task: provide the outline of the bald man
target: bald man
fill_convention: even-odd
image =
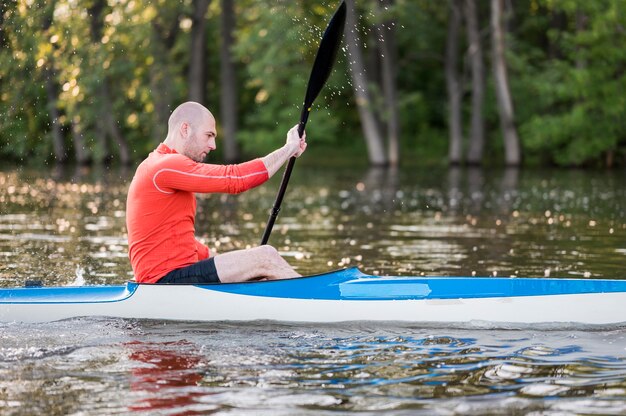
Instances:
[[[167,137],[138,167],[128,192],[126,218],[130,259],[137,282],[146,283],[181,284],[198,284],[245,281],[259,278],[280,279],[300,276],[278,253],[276,249],[268,245],[225,253],[212,256],[208,248],[195,238],[195,218],[196,204],[195,193],[240,193],[266,182],[292,156],[299,157],[306,149],[305,135],[300,139],[296,126],[288,131],[285,145],[262,158],[235,165],[219,165],[202,163],[207,155],[216,148],[216,120],[207,108],[195,102],[185,102],[175,109],[169,119]]]

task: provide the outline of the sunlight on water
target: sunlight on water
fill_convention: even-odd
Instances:
[[[626,334],[624,328],[555,330],[549,327],[502,330],[477,322],[464,329],[415,327],[392,324],[291,325],[274,323],[230,324],[205,324],[96,319],[79,319],[42,325],[0,324],[0,413],[41,414],[105,414],[141,411],[152,413],[311,414],[389,411],[398,414],[624,414],[626,410]],[[353,265],[373,274],[622,278],[626,256],[626,192],[619,174],[603,172],[529,172],[457,170],[395,172],[375,169],[308,169],[303,165],[295,173],[270,241],[304,275]],[[120,283],[132,278],[125,236],[125,196],[131,172],[41,172],[6,170],[0,174],[0,286],[21,286],[26,279],[40,279],[47,285]],[[197,235],[215,251],[221,252],[258,245],[278,184],[274,178],[269,184],[238,196],[198,196]]]
[[[507,413],[516,409],[558,411],[578,405],[587,411],[604,408],[603,414],[620,414],[626,404],[625,331],[565,332],[487,331],[428,329],[392,325],[312,326],[269,324],[212,324],[137,322],[110,320],[77,320],[39,326],[28,326],[27,335],[21,333],[24,328],[3,324],[0,354],[0,380],[19,379],[18,383],[1,382],[4,402],[32,409],[54,403],[65,411],[111,411],[175,409],[179,412],[237,409],[241,411],[280,411],[310,414],[327,410],[352,412],[411,409],[429,414],[470,411],[480,414],[495,411]],[[26,403],[20,391],[31,391],[35,399]],[[53,386],[46,386],[45,380],[52,376],[59,377]],[[33,366],[48,370],[31,372]],[[69,393],[73,401],[61,401]],[[53,344],[45,348],[33,345]]]
[[[470,169],[465,176],[457,170],[442,171],[437,182],[427,171],[417,176],[382,170],[345,171],[339,175],[308,172],[303,167],[293,181],[271,241],[303,274],[323,272],[329,267],[359,266],[367,272],[379,274],[545,276],[621,278],[624,263],[625,195],[617,177],[601,173],[561,173],[550,178],[506,171],[492,176]],[[0,215],[0,253],[7,261],[0,271],[0,286],[12,286],[17,278],[37,277],[52,285],[72,283],[77,266],[83,269],[87,284],[119,283],[132,277],[127,257],[125,230],[125,195],[130,173],[111,172],[98,179],[85,175],[45,178],[34,172],[7,171],[1,174],[0,200],[4,201]],[[197,229],[199,237],[217,253],[257,245],[276,191],[272,183],[239,196],[199,196]]]

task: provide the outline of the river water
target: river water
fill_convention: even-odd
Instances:
[[[383,411],[393,414],[626,414],[626,328],[491,328],[483,324],[464,328],[383,323],[321,325],[265,322],[241,323],[177,323],[153,321],[83,318],[45,324],[0,323],[0,414],[124,414],[137,411],[153,414],[364,414]],[[626,278],[626,190],[624,172],[445,169],[406,169],[400,172],[359,168],[316,168],[299,166],[295,171],[270,242],[304,275],[355,265],[370,274],[608,278]],[[0,173],[0,287],[20,286],[27,279],[39,279],[50,285],[121,283],[133,277],[127,257],[124,222],[126,189],[133,171],[1,168]],[[217,253],[258,244],[279,180],[278,176],[262,187],[238,196],[199,196],[197,234]]]

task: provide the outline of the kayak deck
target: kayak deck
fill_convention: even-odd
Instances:
[[[158,285],[129,282],[125,285],[110,286],[55,287],[0,289],[0,322],[45,322],[78,317],[96,317],[197,321],[245,321],[264,320],[302,322],[391,321],[464,324],[470,322],[482,322],[523,325],[541,323],[612,325],[626,323],[626,280],[607,280],[523,278],[425,277],[371,276],[352,268],[323,274],[286,280],[206,285]]]
[[[585,280],[581,279],[543,278],[435,277],[387,276],[374,276],[365,274],[356,268],[351,268],[318,275],[286,280],[199,286],[204,288],[232,294],[299,299],[354,300],[407,300],[438,299],[457,299],[556,295],[594,293],[626,292],[626,280]]]
[[[284,280],[198,285],[174,285],[180,287],[194,287],[214,291],[239,295],[292,299],[347,300],[413,300],[436,299],[459,299],[565,295],[572,294],[626,292],[626,280],[617,280],[546,278],[434,277],[391,276],[377,276],[367,275],[355,268],[351,268],[317,275]],[[134,294],[138,287],[149,286],[167,289],[170,285],[139,284],[134,282],[129,282],[124,285],[61,287],[45,287],[0,289],[0,304],[17,303],[87,303],[118,302],[129,298]]]

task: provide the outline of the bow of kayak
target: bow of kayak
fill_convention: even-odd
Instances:
[[[153,285],[130,282],[124,285],[110,286],[48,287],[0,289],[0,322],[41,322],[89,316],[168,320],[212,321],[233,320],[237,321],[268,320],[306,322],[372,321],[401,321],[431,323],[460,323],[474,321],[500,323],[562,323],[610,325],[626,323],[626,280],[610,280],[522,278],[419,277],[379,276],[366,275],[354,268],[288,280],[204,285]]]

